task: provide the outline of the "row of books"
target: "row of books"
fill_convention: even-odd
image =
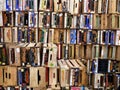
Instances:
[[[84,85],[85,87],[87,84],[87,75],[85,67],[87,67],[79,60],[66,60],[68,61],[63,60],[59,60],[58,63],[58,64],[60,68],[55,68],[39,67],[21,67],[5,66],[1,66],[0,69],[0,74],[1,72],[0,79],[0,85],[5,86],[20,86],[25,87],[23,86],[28,86],[33,88],[34,87],[46,88],[46,86],[51,86],[53,88],[52,90],[55,88],[65,87],[74,86],[80,86]],[[58,85],[59,87],[56,86]],[[60,90],[59,88],[58,90]]]
[[[53,89],[53,88],[44,89],[42,88],[43,89],[39,88],[35,88],[25,87],[0,87],[0,90],[53,90]],[[55,88],[54,89],[54,90],[90,90],[86,87],[83,86],[79,87],[71,87],[67,89],[63,88],[59,88],[59,89],[57,87]]]
[[[12,27],[2,27],[4,28],[0,28],[0,43],[28,43],[33,42],[33,43],[37,42],[46,43],[53,43],[70,44],[97,44],[114,45],[120,45],[120,30],[91,30],[75,29],[53,29],[37,28],[30,28],[24,27],[26,28]]]
[[[18,11],[29,11],[27,10],[36,11],[40,10],[47,11],[64,12],[69,12],[73,14],[86,13],[119,13],[120,11],[120,1],[118,0],[1,0],[0,3],[1,7],[0,10],[3,11],[9,11],[13,10]]]
[[[110,68],[111,70],[111,65],[108,65],[111,63],[107,60],[101,59],[99,59],[97,64],[95,62],[95,66],[93,65],[95,68],[100,73],[93,73],[87,74],[87,68],[85,64],[80,60],[66,60],[60,59],[62,60],[58,60],[58,64],[59,68],[55,68],[39,67],[21,67],[5,66],[1,66],[0,69],[0,74],[1,72],[0,79],[0,85],[7,87],[12,86],[18,86],[23,87],[23,88],[28,86],[30,88],[39,88],[39,90],[48,90],[45,88],[52,88],[49,90],[90,90],[84,87],[88,85],[88,84],[93,85],[92,88],[111,88],[111,87],[117,90],[120,86],[119,84],[120,80],[120,73],[117,73],[115,70],[115,73],[107,73]],[[112,66],[115,67],[113,64],[114,64],[113,62]],[[75,87],[79,87],[80,88],[75,88]],[[65,89],[60,89],[63,88]],[[100,89],[103,90],[105,89]],[[98,64],[98,66],[96,65]],[[93,67],[92,68],[93,70]]]
[[[97,45],[78,45],[60,44],[50,44],[32,43],[22,43],[17,45],[13,44],[8,44],[4,45],[4,44],[0,46],[0,65],[4,65],[19,66],[44,66],[53,67],[57,67],[57,60],[64,59],[64,60],[81,59],[89,59],[94,61],[94,59],[106,59],[111,60],[120,61],[120,57],[119,55],[120,51],[120,47],[119,46],[115,46]]]
[[[111,89],[115,90],[119,90],[120,88],[119,81],[120,83],[120,73],[112,74],[113,73],[109,74],[91,74],[90,77],[91,77],[90,80],[90,86],[93,87],[95,88],[93,89],[89,89],[92,90],[113,90]]]
[[[102,74],[100,73],[104,74],[113,73],[120,72],[120,62],[115,60],[105,59],[93,59],[91,60],[87,60],[87,72],[90,73],[97,73]]]
[[[76,28],[80,29],[78,28],[87,29],[120,29],[120,15],[118,14],[84,14],[76,15],[72,15],[68,13],[58,12],[31,12],[33,11],[26,12],[28,11],[22,12],[22,11],[20,12],[16,11],[18,12],[14,12],[10,11],[12,12],[0,12],[0,26],[8,27],[10,26],[14,27],[12,26],[23,27],[37,27],[44,28],[42,27],[49,28]]]

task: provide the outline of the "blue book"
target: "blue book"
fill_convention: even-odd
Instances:
[[[21,42],[22,34],[22,33],[21,29],[18,29],[18,42]]]
[[[115,43],[115,35],[114,31],[111,31],[110,43],[112,45],[116,44]]]
[[[10,4],[10,0],[6,0],[6,11],[10,11],[11,9]]]
[[[18,85],[22,85],[22,73],[19,69],[18,74]]]
[[[76,44],[76,38],[77,38],[76,34],[76,30],[71,30],[70,33],[70,44]]]
[[[16,7],[15,5],[16,10],[20,10],[19,5],[20,1],[19,3],[19,0],[16,0],[16,5],[15,3]]]
[[[105,34],[105,44],[108,44],[109,42],[109,31],[106,31]]]

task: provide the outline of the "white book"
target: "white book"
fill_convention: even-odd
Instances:
[[[0,26],[3,26],[3,16],[1,10],[0,13]]]
[[[34,11],[38,11],[38,0],[34,0]]]
[[[80,28],[84,28],[84,15],[80,15]]]
[[[83,13],[87,13],[88,11],[88,0],[83,0],[83,7],[84,5],[83,9]]]
[[[64,28],[67,28],[67,17],[68,19],[67,13],[65,13],[64,20]]]
[[[76,28],[77,24],[77,16],[73,16],[73,28]]]
[[[118,29],[116,32],[116,45],[120,45],[120,31]]]
[[[44,16],[44,12],[39,12],[39,27],[43,27],[43,22],[42,21]]]
[[[69,10],[71,14],[74,14],[74,0],[70,0],[70,10]]]
[[[64,31],[64,43],[68,42],[67,41],[67,33],[66,35],[67,31],[65,29]]]
[[[45,64],[45,54],[47,50],[47,48],[45,46],[43,49],[43,53],[42,62],[42,66],[46,65]]]
[[[5,4],[4,6],[4,4],[5,0],[0,0],[0,11],[3,11],[4,9]]]
[[[37,50],[36,54],[37,52],[37,60],[38,62],[37,63],[39,67],[40,65],[40,56],[41,58],[40,53],[40,48],[36,48]]]
[[[101,33],[100,29],[97,34],[98,35],[97,42],[99,44],[101,40],[101,38],[102,38],[100,33]]]
[[[29,12],[29,27],[34,27],[34,20],[35,22],[34,16],[34,12]]]
[[[79,5],[80,1],[79,3],[80,0],[75,0],[74,7],[74,14],[78,14],[79,12]]]
[[[52,15],[52,21],[51,19],[52,23],[52,28],[56,28],[55,22],[55,18],[56,12],[53,12]]]
[[[48,33],[48,29],[44,29],[43,32],[44,30],[44,43],[47,43]]]
[[[98,0],[98,13],[102,13],[102,0]]]
[[[105,58],[105,60],[108,56],[107,57],[108,53],[108,46],[102,46],[101,57],[101,58]]]
[[[4,33],[2,32],[4,32],[3,28],[0,28],[1,30],[1,36],[0,40],[1,38],[1,42],[4,42]]]

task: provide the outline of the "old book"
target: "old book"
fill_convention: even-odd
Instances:
[[[49,49],[48,62],[48,67],[57,67],[57,46],[54,44],[48,44]]]
[[[57,84],[57,69],[55,68],[49,68],[49,85],[54,86]]]
[[[62,44],[57,44],[57,60],[62,59]]]
[[[102,49],[101,52],[101,58],[103,59],[107,59],[108,55],[108,46],[104,46],[104,44],[101,49]]]
[[[45,10],[46,9],[47,1],[48,0],[42,0],[41,2],[40,0],[39,6],[39,10]]]
[[[70,57],[67,55],[69,55],[68,46],[67,44],[63,44],[62,47],[62,58],[67,59]]]
[[[23,11],[24,10],[29,10],[30,9],[29,2],[28,0],[24,0],[22,4]]]
[[[59,43],[59,29],[54,29],[54,43]],[[63,38],[63,37],[64,36],[60,37]]]
[[[13,12],[3,12],[3,25],[6,26],[13,26]]]
[[[30,87],[36,87],[45,88],[46,87],[45,76],[45,68],[43,67],[30,67]]]
[[[3,15],[1,11],[0,14],[0,26],[3,26]]]
[[[17,75],[18,79],[17,77],[18,81],[18,83],[17,81],[18,85],[24,86],[22,85],[24,84],[25,85],[29,85],[30,83],[30,69],[27,67],[21,67],[23,68],[19,68],[17,69],[17,73],[18,77]]]
[[[2,28],[0,28],[0,42],[4,42],[4,29]]]
[[[15,12],[15,26],[20,26],[24,25],[24,14],[21,12]]]
[[[74,45],[69,45],[69,50],[68,48],[69,54],[69,59],[74,59]]]
[[[13,86],[17,85],[17,68],[16,67],[4,66],[0,68],[1,76],[0,85],[7,86]]]
[[[37,36],[36,38],[37,32],[37,28],[29,28],[28,31],[28,38],[27,36],[28,42],[36,42],[37,40]]]
[[[20,66],[21,65],[20,56],[20,48],[16,46],[12,45],[13,46],[9,46],[9,65],[16,66]]]
[[[92,50],[92,58],[94,59],[95,58],[99,58],[100,56],[100,46],[98,45],[93,45]]]
[[[105,15],[101,15],[101,29],[107,29],[108,27],[108,21],[107,23],[108,19],[107,21],[108,17],[107,14],[103,14]]]
[[[54,41],[54,29],[49,29],[49,33],[47,34],[49,34],[48,43],[53,43]]]
[[[8,43],[12,42],[12,31],[11,27],[5,27],[4,30],[4,42],[8,42]]]
[[[98,13],[102,13],[102,0],[98,0]]]
[[[29,22],[28,20],[29,24],[29,27],[38,27],[38,13],[36,12],[29,12]]]
[[[70,86],[78,86],[79,82],[79,78],[80,72],[79,68],[71,68],[70,71]]]
[[[116,13],[117,11],[116,12],[117,8],[116,10],[117,6],[116,8],[117,4],[116,6],[117,2],[117,0],[109,0],[109,10],[108,8],[109,13]],[[113,7],[113,8],[112,9],[112,7]]]
[[[92,57],[92,45],[87,45],[86,48],[86,57],[84,58],[88,59],[91,59]]]
[[[93,77],[94,78],[93,82],[94,88],[98,88],[103,89],[104,85],[103,87],[104,82],[103,79],[104,79],[104,75],[102,74],[94,74]]]
[[[77,44],[75,46],[75,53],[76,51],[75,55],[75,59],[79,59],[80,57],[80,46],[81,45]]]
[[[0,6],[1,4],[0,11],[4,11],[5,9],[5,1],[1,0],[3,1],[0,1]]]
[[[116,51],[116,46],[109,46],[108,49],[108,58],[111,59],[115,59]]]
[[[74,4],[73,8],[74,10],[74,14],[79,14],[79,8],[80,0],[74,0]]]
[[[47,38],[48,34],[48,29],[41,29],[43,30],[39,29],[38,32],[38,41],[41,42],[47,43],[48,37]]]
[[[64,12],[68,12],[69,11],[70,1],[68,0],[61,0],[62,4],[62,11]]]
[[[0,50],[1,54],[0,52],[1,57],[0,58],[1,58],[0,63],[0,65],[7,65],[8,64],[7,51],[4,44],[1,44],[0,46]]]
[[[116,48],[116,60],[120,61],[120,55],[119,57],[120,47],[118,45]]]
[[[46,5],[46,10],[49,11],[53,11],[54,4],[54,0],[46,0],[47,4]]]
[[[92,42],[92,35],[93,35],[91,30],[90,30],[88,31],[87,32],[87,41],[86,39],[87,43],[87,44],[91,44]]]
[[[101,15],[95,14],[93,16],[93,22],[92,26],[93,24],[93,29],[100,29],[101,27]]]
[[[120,31],[117,30],[116,33],[116,43],[114,44],[119,45],[120,45]]]
[[[64,26],[64,14],[63,13],[59,13],[59,15],[58,19],[59,17],[58,22],[58,26],[59,28],[63,28]]]
[[[66,13],[64,15],[64,28],[70,28],[72,24],[72,16],[70,14]]]

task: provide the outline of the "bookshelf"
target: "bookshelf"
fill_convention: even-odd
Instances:
[[[98,89],[103,90],[115,89],[116,90],[120,88],[120,54],[119,56],[120,50],[120,0],[1,0],[0,3],[0,65],[0,90],[94,90]]]

